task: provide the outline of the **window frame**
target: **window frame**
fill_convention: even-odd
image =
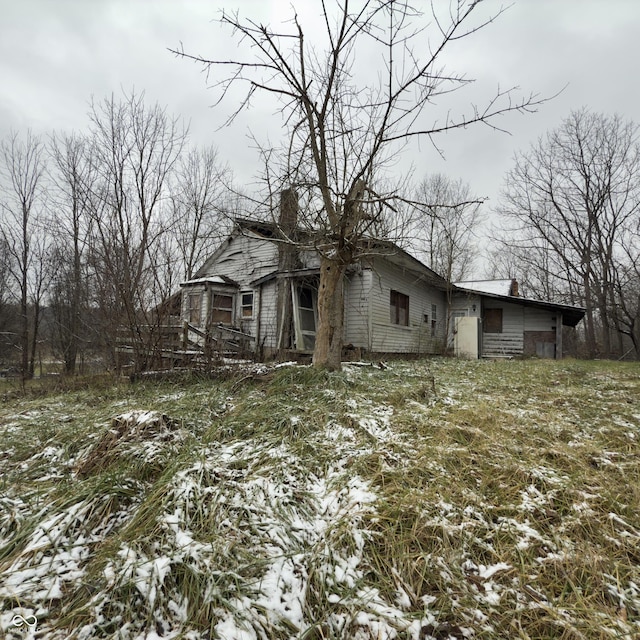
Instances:
[[[390,324],[397,326],[409,326],[410,297],[396,290],[390,289],[389,307],[390,311]],[[404,318],[402,314],[403,310],[405,313]]]
[[[240,291],[240,316],[241,320],[250,320],[254,319],[254,310],[255,294],[253,290]],[[250,296],[250,304],[245,303],[245,296]],[[245,312],[249,309],[249,313]]]
[[[187,298],[187,312],[189,324],[197,327],[201,326],[202,320],[203,296],[203,291],[197,291],[195,292],[189,292]],[[197,313],[197,319],[194,319],[196,315]],[[197,304],[193,303],[197,301]]]
[[[297,351],[306,352],[310,353],[314,350],[318,324],[317,307],[317,289],[310,284],[306,283],[296,284],[292,281],[291,289],[294,317],[294,343]],[[313,318],[313,328],[310,328],[306,321]],[[302,301],[310,303],[311,306],[303,306]]]
[[[211,295],[210,322],[216,325],[221,324],[231,326],[233,325],[234,295],[227,293],[213,291]],[[220,299],[222,298],[230,300],[230,307],[220,305],[215,303],[217,298]],[[218,313],[224,313],[226,318],[228,313],[228,319],[215,319],[214,316]]]

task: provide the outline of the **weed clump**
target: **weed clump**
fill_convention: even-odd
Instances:
[[[76,473],[79,478],[84,478],[102,472],[121,457],[131,451],[132,446],[147,442],[165,443],[179,438],[179,423],[165,415],[152,411],[133,411],[114,417],[109,427],[95,445],[90,448],[77,464]],[[147,455],[147,459],[152,456]]]

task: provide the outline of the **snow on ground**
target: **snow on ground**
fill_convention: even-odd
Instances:
[[[197,577],[203,605],[211,605],[217,620],[214,629],[220,638],[269,638],[274,629],[289,629],[295,637],[311,626],[306,596],[319,582],[336,611],[327,622],[338,631],[353,623],[358,630],[355,637],[396,637],[399,629],[414,630],[416,639],[420,625],[414,620],[406,620],[403,611],[373,588],[363,588],[362,556],[369,534],[366,523],[375,513],[376,493],[367,481],[353,474],[345,480],[346,461],[338,460],[320,476],[307,471],[301,461],[284,445],[256,446],[256,442],[244,441],[198,451],[198,460],[177,472],[167,486],[162,510],[156,514],[157,532],[153,540],[125,540],[101,571],[105,586],[92,600],[89,621],[77,630],[77,638],[94,638],[122,605],[113,598],[127,591],[139,618],[118,628],[119,638],[150,638],[143,629],[151,618],[159,637],[170,638],[189,631],[189,605],[170,576],[187,570]],[[38,525],[28,534],[22,551],[14,562],[2,570],[6,578],[0,587],[0,599],[29,603],[32,608],[16,607],[11,611],[37,615],[40,631],[53,639],[67,636],[54,630],[50,609],[67,593],[96,578],[87,574],[87,566],[102,540],[131,521],[141,503],[134,498],[121,510],[101,509],[113,497],[103,493],[69,505],[44,504],[37,515]],[[393,438],[389,428],[390,408],[369,406],[363,415],[350,414],[351,426],[376,441]],[[164,431],[156,430],[152,437],[116,443],[121,453],[147,462],[170,444]],[[11,539],[11,522],[22,519],[33,506],[17,496],[4,498],[3,530]],[[137,429],[158,419],[156,412],[130,412],[117,417],[116,424],[131,423]],[[65,451],[49,445],[24,464],[59,463]],[[348,454],[362,454],[355,437],[349,437]],[[209,540],[200,537],[206,521]],[[354,623],[350,610],[360,611]],[[107,438],[116,433],[113,428],[106,431]],[[21,637],[17,629],[7,637]],[[211,522],[215,522],[215,534],[211,537]],[[102,455],[113,456],[112,448]],[[326,435],[333,441],[330,427]]]
[[[269,452],[281,466],[282,472],[276,477],[264,476],[260,465],[265,453],[251,445],[236,444],[215,450],[204,450],[199,461],[175,475],[166,498],[167,510],[157,517],[161,530],[153,547],[153,556],[130,545],[122,545],[116,559],[105,567],[109,592],[131,585],[138,591],[140,604],[154,617],[156,626],[169,635],[189,624],[185,614],[187,606],[165,581],[171,571],[182,571],[186,567],[199,576],[204,595],[202,605],[212,605],[217,619],[214,629],[220,638],[269,638],[275,629],[290,629],[295,638],[309,627],[306,597],[312,587],[311,580],[331,589],[327,596],[328,601],[348,609],[355,605],[370,612],[358,622],[363,630],[390,628],[385,637],[395,637],[394,627],[409,627],[401,611],[373,591],[358,588],[363,578],[362,555],[367,536],[364,520],[374,514],[376,497],[367,483],[356,476],[340,483],[342,472],[330,469],[321,477],[306,473],[297,459],[282,446]],[[215,519],[218,534],[212,543],[199,540],[198,528],[204,520]],[[349,614],[334,614],[330,624],[339,629],[347,625]],[[101,620],[103,609],[110,604],[107,597],[97,604],[94,619]],[[164,588],[164,601],[174,605],[159,608],[156,596]],[[96,629],[88,624],[79,636],[90,638]]]
[[[84,450],[72,453],[53,441],[19,464],[33,483],[11,486],[0,498],[0,548],[20,550],[0,565],[0,625],[9,640],[34,637],[62,640],[71,636],[58,622],[70,613],[74,598],[89,593],[81,615],[74,613],[73,639],[86,640],[97,637],[143,640],[202,637],[202,627],[221,640],[266,640],[273,638],[323,637],[398,640],[491,637],[496,625],[492,614],[554,612],[558,633],[578,633],[575,614],[554,604],[553,595],[535,587],[538,576],[570,562],[577,552],[568,531],[591,519],[602,496],[586,491],[568,492],[570,477],[542,461],[526,467],[514,461],[514,469],[527,479],[506,504],[492,504],[478,491],[469,488],[463,501],[435,500],[421,505],[420,525],[444,542],[451,541],[450,555],[433,551],[420,556],[436,595],[414,591],[395,565],[386,568],[392,581],[383,585],[370,577],[375,570],[368,548],[379,540],[386,499],[382,485],[354,469],[377,454],[394,464],[383,470],[396,473],[420,444],[420,435],[396,428],[393,404],[361,397],[355,399],[327,389],[327,402],[344,405],[322,427],[306,434],[308,446],[332,453],[315,466],[293,444],[277,433],[191,447],[188,455],[179,455],[186,434],[156,411],[127,410]],[[636,581],[608,573],[601,575],[603,589],[622,611],[640,611],[640,588]],[[614,544],[640,548],[640,530],[627,516],[612,511],[607,518]],[[156,469],[154,477],[116,477],[100,483],[118,461],[138,461],[142,470]],[[443,460],[423,459],[424,481],[455,482]],[[535,559],[526,578],[518,577],[518,564],[501,559],[497,546],[504,541],[512,551]],[[622,617],[603,626],[613,637],[632,638],[640,624]],[[632,464],[611,447],[592,457],[602,467]],[[443,411],[461,406],[461,389],[444,388],[438,401]],[[552,527],[541,527],[539,513],[548,513],[551,520],[560,501],[567,500],[563,517]],[[85,483],[72,501],[56,490],[56,482]],[[461,624],[441,626],[443,596]],[[15,615],[38,620],[36,631],[11,626]],[[19,431],[21,423],[39,419],[36,413],[13,418],[2,428]],[[567,446],[586,447],[592,439],[586,431],[577,431]],[[286,418],[291,427],[305,429],[303,410]],[[345,375],[349,381],[368,375],[366,370],[351,366]],[[418,418],[422,420],[426,405],[410,400]],[[184,397],[180,392],[163,396],[164,402]],[[464,437],[480,437],[476,430],[465,427]],[[630,432],[639,426],[625,423],[619,427]],[[445,453],[453,457],[457,450],[450,445]]]

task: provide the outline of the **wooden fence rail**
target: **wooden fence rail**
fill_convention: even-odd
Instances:
[[[123,330],[119,332],[117,350],[122,357],[141,356],[154,368],[171,368],[178,366],[202,364],[226,357],[235,358],[240,357],[244,358],[251,357],[255,350],[255,338],[237,329],[221,325],[212,325],[205,329],[185,321],[167,323],[155,326],[147,325],[138,327],[135,337],[131,336],[131,331]]]

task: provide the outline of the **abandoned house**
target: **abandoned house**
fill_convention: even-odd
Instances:
[[[584,309],[521,298],[510,281],[458,283],[451,284],[399,247],[385,242],[383,251],[373,252],[353,265],[347,273],[344,285],[344,346],[354,354],[441,354],[447,346],[464,357],[510,357],[523,355],[562,358],[562,326],[574,327],[584,315]],[[319,255],[312,250],[298,248],[282,240],[283,229],[291,234],[296,219],[281,205],[280,224],[238,218],[232,232],[192,279],[181,284],[181,320],[186,324],[185,340],[196,346],[208,336],[219,343],[232,342],[263,357],[282,352],[313,353],[317,323],[317,292],[319,280]]]

